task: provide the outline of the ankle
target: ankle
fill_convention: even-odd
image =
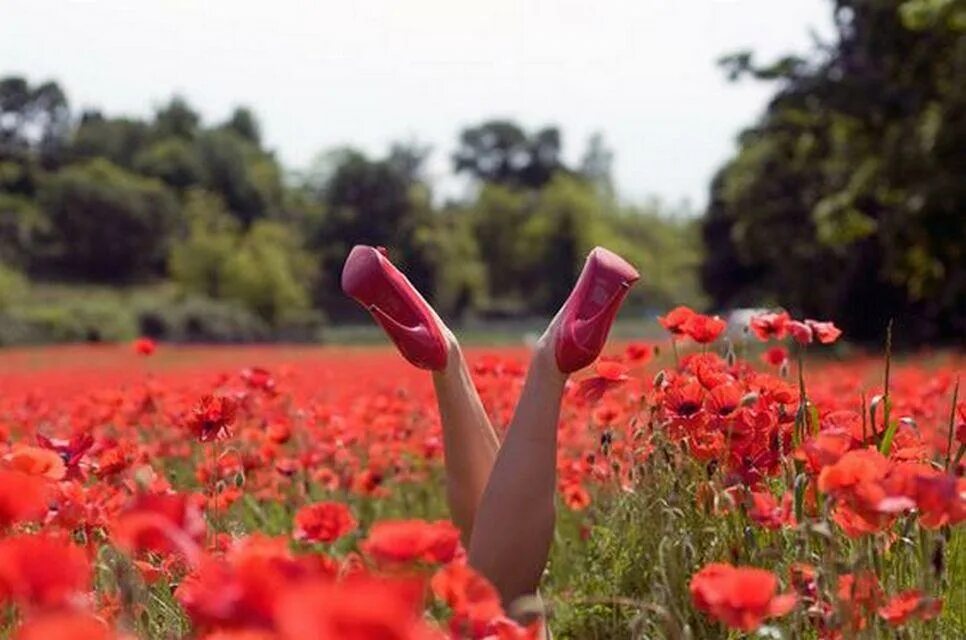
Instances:
[[[556,351],[556,344],[552,330],[549,328],[536,342],[532,355],[531,366],[534,370],[538,370],[544,375],[564,381],[569,377],[569,374],[562,372],[557,364]]]

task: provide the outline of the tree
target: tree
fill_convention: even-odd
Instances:
[[[132,174],[102,158],[62,169],[46,179],[40,194],[40,202],[51,223],[50,249],[54,268],[60,273],[75,278],[103,281],[123,281],[137,277],[161,273],[173,231],[177,228],[179,212],[177,200],[161,182]]]
[[[254,113],[249,109],[245,107],[237,107],[223,127],[236,133],[258,147],[261,145],[261,135],[260,126]]]
[[[778,81],[781,85],[761,120],[742,134],[738,154],[722,168],[714,182],[703,229],[708,257],[703,269],[703,283],[719,306],[771,301],[803,314],[835,318],[856,339],[880,339],[888,319],[896,318],[898,336],[907,340],[931,340],[964,335],[966,324],[966,228],[961,222],[966,200],[961,149],[966,145],[966,85],[961,81],[966,64],[966,13],[961,4],[944,0],[838,0],[833,3],[837,40],[810,57],[789,56],[769,65],[757,65],[751,53],[736,54],[723,61],[731,77]]]
[[[87,111],[82,115],[78,126],[71,137],[68,150],[69,159],[74,162],[98,158],[104,158],[125,169],[134,170],[134,158],[148,146],[152,136],[151,127],[145,121],[129,118],[108,118],[98,111]]]
[[[168,269],[172,278],[184,292],[216,299],[223,296],[222,278],[224,266],[237,249],[240,241],[240,224],[226,209],[220,197],[200,189],[193,189],[186,194],[184,209],[184,215],[188,228],[187,237],[174,243],[169,258]]]
[[[280,170],[274,158],[231,129],[204,130],[197,138],[197,153],[203,169],[205,187],[221,195],[231,213],[247,226],[257,219],[271,216],[279,209],[282,199],[282,184]]]
[[[177,137],[168,137],[154,143],[137,154],[134,159],[133,164],[138,173],[159,179],[172,188],[183,190],[202,183],[205,178],[205,169],[199,158],[195,147],[189,142]]]
[[[290,229],[278,223],[267,221],[258,221],[249,230],[235,251],[228,256],[221,269],[220,291],[225,299],[237,301],[271,324],[276,324],[288,314],[310,307],[308,288],[311,270],[311,262]]]
[[[310,246],[319,254],[321,277],[316,299],[337,315],[355,311],[338,291],[342,263],[352,246],[359,243],[385,246],[391,250],[394,258],[419,290],[430,292],[434,290],[434,270],[427,256],[429,237],[435,222],[427,188],[418,178],[424,152],[413,146],[404,152],[398,145],[385,159],[370,159],[360,152],[350,149],[339,150],[320,160],[312,174],[313,188],[324,204],[325,214],[313,235]]]
[[[491,120],[474,127],[467,128],[460,135],[459,147],[453,156],[455,172],[467,172],[480,181],[510,186],[538,189],[550,181],[555,172],[566,170],[561,159],[561,135],[556,127],[546,127],[529,135],[513,122],[502,120]]]
[[[69,106],[66,96],[57,83],[49,81],[32,88],[24,78],[15,76],[0,79],[0,159],[22,158],[27,152],[35,151],[43,164],[55,163],[65,141],[69,125]]]
[[[615,192],[612,175],[612,168],[614,160],[614,153],[605,143],[602,133],[594,133],[589,139],[580,163],[579,174],[591,183],[595,185],[602,197],[611,198],[615,197]]]
[[[184,98],[175,95],[167,104],[157,110],[155,116],[154,127],[157,136],[161,138],[170,137],[178,137],[190,140],[195,137],[201,122],[200,116],[187,102]]]
[[[10,305],[18,300],[26,291],[28,287],[26,278],[19,272],[0,262],[0,312],[5,311]]]

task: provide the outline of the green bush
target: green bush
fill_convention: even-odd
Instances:
[[[308,309],[310,301],[306,284],[309,277],[311,267],[291,230],[278,223],[259,221],[254,224],[235,251],[227,259],[221,267],[221,293],[225,299],[237,301],[269,323],[274,324],[287,312]]]
[[[185,294],[234,301],[270,325],[277,325],[286,313],[305,311],[309,306],[308,284],[313,268],[292,230],[281,223],[264,221],[255,222],[243,235],[237,221],[231,217],[218,197],[202,191],[191,191],[186,198],[185,214],[189,227],[188,236],[173,247],[169,260],[169,270]]]
[[[44,182],[40,195],[40,202],[51,222],[52,234],[49,240],[53,261],[51,266],[74,278],[85,278],[96,281],[119,281],[159,273],[163,267],[172,234],[176,227],[180,211],[175,197],[160,181],[132,174],[104,159],[97,159],[83,164],[71,165],[54,174]]]
[[[6,309],[13,303],[23,296],[27,289],[27,281],[21,273],[0,263],[0,311]]]
[[[97,299],[88,301],[71,301],[66,303],[16,307],[8,308],[0,322],[4,326],[0,333],[0,345],[59,342],[114,342],[130,340],[137,336],[137,326],[134,313],[127,307],[117,302]]]
[[[272,328],[264,321],[237,303],[197,297],[192,297],[179,302],[142,308],[136,317],[140,334],[171,342],[236,343],[267,341],[274,338]]]

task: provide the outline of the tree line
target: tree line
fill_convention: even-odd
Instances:
[[[506,119],[481,122],[462,130],[451,153],[452,168],[475,185],[465,197],[440,202],[424,172],[429,149],[413,143],[395,144],[378,156],[349,148],[330,150],[300,173],[284,169],[263,142],[254,113],[239,107],[224,122],[206,123],[185,100],[175,97],[148,118],[116,117],[97,111],[73,112],[61,86],[14,77],[0,80],[0,316],[0,329],[12,323],[52,325],[81,316],[86,306],[52,312],[53,295],[30,307],[49,283],[128,285],[165,282],[164,301],[138,322],[162,335],[173,324],[192,336],[237,335],[241,317],[261,336],[288,326],[362,318],[338,288],[341,263],[353,243],[381,244],[446,317],[513,317],[551,313],[564,299],[589,248],[602,243],[627,256],[645,275],[629,306],[654,311],[680,303],[723,310],[745,306],[784,307],[798,316],[834,318],[853,340],[879,340],[892,319],[897,340],[913,342],[959,341],[966,330],[966,5],[952,0],[830,0],[835,33],[810,53],[761,64],[750,51],[728,55],[721,62],[729,78],[768,81],[778,85],[762,116],[739,135],[737,153],[714,175],[707,209],[699,219],[654,203],[638,207],[621,202],[610,179],[613,154],[599,135],[589,140],[581,160],[571,166],[562,159],[563,135],[553,126],[529,130]],[[106,309],[92,325],[114,316]]]
[[[649,277],[636,302],[657,309],[679,301],[701,303],[696,270],[701,258],[697,221],[657,205],[631,206],[618,201],[609,177],[612,155],[599,135],[590,140],[579,166],[568,166],[562,159],[562,134],[552,126],[530,131],[513,122],[493,119],[463,130],[452,153],[453,171],[470,177],[475,186],[465,198],[439,202],[424,171],[430,149],[414,143],[393,144],[379,157],[349,147],[327,151],[306,171],[287,171],[264,144],[254,112],[239,107],[224,122],[206,123],[184,98],[174,97],[148,118],[115,117],[93,109],[74,114],[64,91],[55,81],[33,84],[22,76],[0,79],[0,310],[16,314],[33,289],[52,283],[117,285],[169,282],[175,287],[171,304],[203,301],[231,305],[270,328],[322,314],[333,320],[358,319],[358,311],[339,291],[339,274],[346,253],[356,242],[387,246],[394,260],[446,315],[458,320],[468,314],[511,317],[550,313],[561,303],[580,269],[585,253],[596,244],[607,244],[643,266]]]

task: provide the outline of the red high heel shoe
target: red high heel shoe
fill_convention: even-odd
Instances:
[[[447,357],[446,342],[427,304],[409,281],[385,256],[385,250],[357,244],[351,251],[344,265],[341,278],[342,290],[366,308],[395,344],[404,357],[411,363],[423,369],[438,370],[445,368]]]
[[[621,257],[601,247],[597,247],[589,254],[581,274],[571,294],[564,305],[562,321],[555,338],[555,352],[558,368],[565,373],[570,373],[591,364],[602,350],[615,317],[632,284],[640,278],[639,273]]]

